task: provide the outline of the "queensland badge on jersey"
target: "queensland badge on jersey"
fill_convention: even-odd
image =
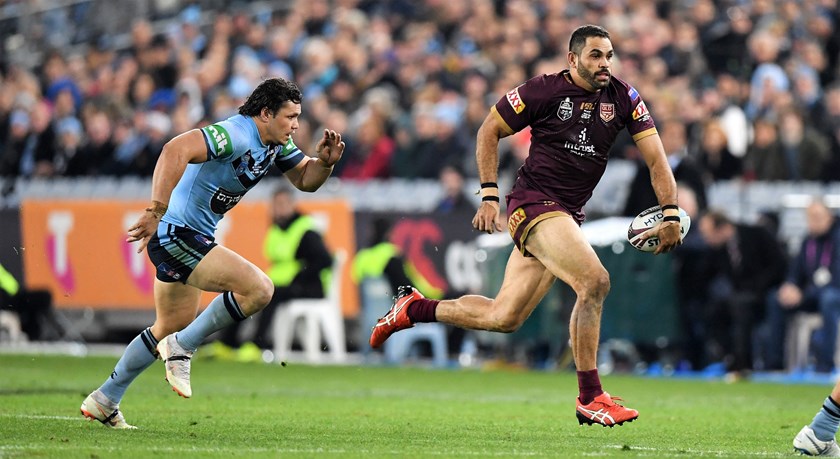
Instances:
[[[506,94],[506,98],[516,114],[520,114],[525,108],[525,104],[522,100],[518,91],[518,87],[510,91]]]
[[[600,117],[604,123],[607,123],[614,119],[615,113],[615,109],[614,104],[610,103],[601,103],[599,111]]]

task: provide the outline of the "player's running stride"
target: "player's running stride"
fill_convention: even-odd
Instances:
[[[154,324],[140,333],[127,347],[108,379],[84,400],[80,409],[84,416],[113,428],[130,429],[119,409],[119,403],[132,381],[158,358],[164,360],[166,378],[175,392],[186,398],[191,397],[190,366],[192,355],[207,336],[264,308],[272,298],[274,285],[267,275],[255,265],[236,253],[214,242],[214,235],[218,222],[275,164],[295,187],[303,191],[315,191],[327,180],[345,148],[340,134],[327,129],[317,145],[315,158],[304,155],[291,139],[298,128],[301,111],[301,92],[295,84],[279,78],[262,81],[239,109],[239,114],[217,123],[178,135],[164,146],[153,174],[151,204],[128,232],[127,242],[139,242],[139,252],[145,248],[156,270],[154,289],[156,318]],[[197,316],[201,291],[219,292],[201,314]]]
[[[599,26],[587,25],[575,30],[571,37],[567,58],[570,69],[554,74],[538,76],[511,90],[493,106],[478,132],[476,156],[481,184],[482,203],[471,223],[476,229],[490,233],[503,230],[499,222],[498,157],[498,140],[530,126],[532,138],[528,157],[518,173],[515,184],[507,197],[507,228],[517,248],[510,255],[501,289],[495,299],[470,294],[453,300],[428,300],[410,286],[400,290],[390,311],[374,326],[370,340],[371,347],[378,348],[396,331],[412,327],[414,323],[437,321],[465,328],[509,333],[518,330],[557,278],[568,284],[578,294],[570,322],[570,336],[579,385],[576,414],[580,424],[620,425],[638,418],[638,412],[623,406],[602,389],[596,366],[602,305],[610,287],[609,275],[579,228],[585,217],[583,208],[606,168],[610,148],[621,130],[627,128],[650,169],[652,185],[665,215],[664,222],[649,231],[645,238],[657,235],[661,242],[655,254],[668,252],[680,244],[676,184],[653,120],[638,92],[632,86],[611,75],[611,63],[614,53],[608,32]]]

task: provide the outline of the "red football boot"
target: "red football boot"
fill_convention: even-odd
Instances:
[[[409,286],[400,286],[394,304],[391,308],[377,323],[373,328],[369,342],[372,348],[379,348],[394,332],[405,329],[410,328],[414,326],[407,314],[408,305],[414,301],[425,297],[416,289]]]
[[[637,410],[627,408],[615,402],[615,400],[621,400],[621,397],[612,397],[608,393],[604,392],[587,405],[583,405],[578,397],[577,402],[576,416],[581,425],[585,423],[589,425],[596,424],[612,427],[615,425],[621,425],[625,422],[631,422],[638,418],[639,414]]]

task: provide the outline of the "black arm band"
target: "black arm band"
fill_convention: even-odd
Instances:
[[[481,183],[480,187],[483,189],[486,188],[498,188],[498,187],[497,183],[493,182],[483,182],[485,183]]]
[[[661,210],[667,210],[671,209],[675,210],[679,210],[679,209],[678,205],[674,204],[668,204],[661,207]]]
[[[672,215],[670,216],[665,216],[663,219],[664,222],[672,221],[677,222],[681,222],[681,220],[679,216]]]
[[[500,198],[497,196],[484,196],[483,198],[482,196],[482,201],[489,201],[500,202]]]

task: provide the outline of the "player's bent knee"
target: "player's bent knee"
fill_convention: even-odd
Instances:
[[[261,309],[268,305],[271,300],[274,293],[274,285],[270,278],[263,274],[260,278],[259,286],[255,293],[254,303],[260,306],[258,307]]]
[[[599,304],[605,299],[611,288],[609,274],[604,268],[588,276],[582,285],[582,291],[577,294]]]

